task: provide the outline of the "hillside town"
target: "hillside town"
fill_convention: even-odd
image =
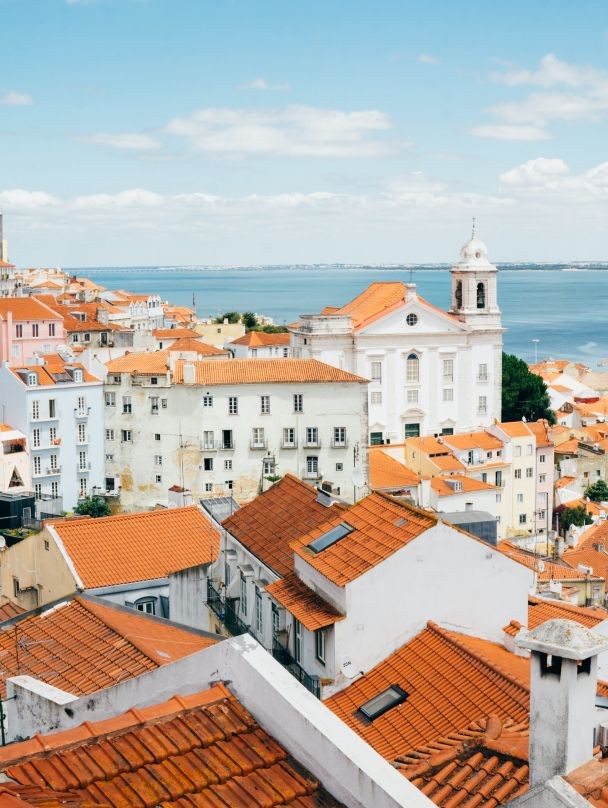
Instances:
[[[451,307],[444,311],[427,302],[413,282],[373,282],[360,295],[278,329],[264,316],[205,319],[158,296],[111,289],[57,269],[17,269],[2,240],[0,292],[0,520],[0,807],[263,806],[378,808],[437,806],[608,806],[608,424],[608,374],[565,360],[544,358],[525,370],[546,393],[550,407],[540,419],[503,420],[503,335],[496,267],[474,229],[451,270]]]

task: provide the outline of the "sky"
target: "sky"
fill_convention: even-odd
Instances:
[[[147,0],[0,0],[3,55],[0,73],[0,201],[11,260],[19,266],[233,265],[238,264],[452,262],[469,234],[473,217],[494,261],[608,261],[608,4],[600,0],[495,3],[445,0]]]

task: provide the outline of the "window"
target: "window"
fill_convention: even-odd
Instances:
[[[382,405],[382,391],[374,391],[370,393],[370,405]]]
[[[487,483],[487,472],[486,474],[485,472],[481,474],[481,480],[482,482]]]
[[[303,413],[303,394],[294,394],[293,396],[294,412],[297,413]]]
[[[50,462],[50,466],[51,470],[58,470],[58,456],[55,454],[51,454],[49,458]]]
[[[203,470],[209,472],[209,471],[213,471],[213,458],[204,458],[203,461]]]
[[[51,484],[51,497],[54,498],[58,498],[59,496],[59,485],[57,481],[52,481]]]
[[[443,427],[441,431],[442,436],[443,435],[453,435],[454,431],[453,427]]]
[[[79,423],[77,431],[78,435],[77,439],[79,443],[86,443],[86,423]]]
[[[300,663],[302,658],[302,628],[301,624],[298,620],[294,619],[294,658],[296,662]]]
[[[526,524],[527,520],[527,515],[525,514],[519,514],[519,524]]]
[[[406,381],[410,383],[419,382],[420,377],[419,368],[419,359],[416,354],[412,353],[407,356],[406,363]]]
[[[532,478],[534,474],[534,471],[532,467],[527,467],[526,470],[526,477],[528,478]]]
[[[210,430],[205,430],[203,433],[203,449],[210,450],[214,448],[214,432]]]
[[[124,414],[128,414],[132,413],[132,405],[131,396],[122,396],[122,411]]]
[[[33,323],[35,324],[32,324],[32,337],[37,338],[39,335],[39,326],[37,323]]]
[[[443,359],[443,382],[453,382],[454,378],[454,359]]]
[[[486,451],[486,459],[491,460],[493,455],[492,451],[488,451],[487,453]]]
[[[533,444],[527,444],[526,447],[526,455],[531,456],[533,453]]]
[[[230,459],[226,459],[228,460],[224,460],[224,470],[232,470],[233,466],[233,461]]]
[[[455,288],[455,308],[458,309],[462,308],[462,281],[458,281]]]
[[[20,588],[19,579],[15,578],[13,578],[13,594],[15,598],[19,597],[20,593]]]
[[[409,694],[397,685],[393,685],[382,692],[359,707],[359,711],[370,721],[372,721],[379,717],[389,710],[403,703],[407,700]]]
[[[78,415],[83,415],[87,414],[87,409],[86,398],[80,395],[77,399],[77,407],[76,407]]]
[[[162,475],[156,475],[155,478],[156,483],[159,484],[162,482]]]
[[[203,402],[203,407],[212,407],[213,405],[213,396],[211,395],[204,395],[206,396],[203,396],[202,404]]]
[[[57,431],[56,427],[50,427],[49,430],[49,443],[52,445],[58,445],[59,441],[57,439]]]
[[[212,492],[213,490],[213,483],[205,483],[205,492]]]
[[[49,418],[55,418],[57,417],[57,413],[56,400],[52,399],[49,399],[48,404]]]
[[[37,373],[29,373],[27,376],[27,380],[28,386],[37,386],[38,384],[38,377]]]
[[[233,489],[233,480],[225,480],[225,486],[227,490],[232,491]]]
[[[42,485],[38,483],[34,485],[34,491],[36,500],[37,499],[41,499],[42,497]]]
[[[333,434],[333,438],[334,446],[341,447],[346,446],[346,427],[334,427]]]
[[[16,338],[22,338],[23,336],[23,327],[20,323],[15,326],[15,334]]]
[[[295,428],[291,427],[289,428],[283,428],[283,439],[282,443],[283,447],[295,447],[296,443],[296,437]]]
[[[538,513],[538,517],[540,520],[544,520],[546,516],[546,514],[545,510],[539,510]]]
[[[39,401],[37,400],[33,400],[32,403],[32,410],[31,419],[34,420],[38,420],[40,416],[40,408]]]
[[[517,496],[517,502],[519,503],[523,503],[523,493],[518,493]]]
[[[238,414],[238,397],[229,397],[228,402],[228,410],[229,414]]]
[[[417,324],[418,320],[418,316],[414,313],[409,313],[406,318],[406,322],[408,326],[414,326]]]
[[[404,426],[404,435],[406,439],[413,437],[419,437],[420,433],[420,423],[405,423]]]
[[[481,282],[477,284],[477,309],[481,309],[485,308],[486,293],[485,290],[485,284]]]
[[[152,385],[157,385],[158,383],[158,378],[154,376],[150,379],[151,386]]]
[[[515,469],[514,475],[515,479],[521,479],[522,477],[521,469]]]
[[[87,452],[81,451],[79,453],[79,467],[78,465],[79,470],[86,470],[87,466],[86,453]]]
[[[111,441],[115,440],[115,433],[114,429],[106,429],[105,432],[105,436],[106,440]]]
[[[447,402],[452,401],[453,401],[453,392],[454,392],[452,388],[444,388],[443,391],[443,401]]]
[[[285,347],[283,349],[283,356],[284,358],[288,358],[289,356],[289,348]]]
[[[498,488],[502,486],[502,471],[496,471],[495,474],[495,484]]]
[[[40,440],[41,432],[39,428],[36,428],[32,430],[32,444],[34,448],[36,448],[40,447]]]
[[[167,409],[168,407],[168,399],[166,398],[161,398],[161,408],[163,409]]]
[[[502,499],[502,495],[499,493],[497,494],[496,495],[496,502],[499,503],[500,503]]]
[[[154,455],[154,465],[157,466],[162,466],[162,456],[160,455]]]
[[[88,489],[88,482],[87,477],[81,477],[79,480],[79,497],[84,499],[87,495]]]
[[[315,651],[317,660],[324,664],[326,660],[326,634],[325,630],[322,629],[315,631]]]
[[[105,407],[116,407],[116,394],[113,392],[106,392],[104,397],[105,401]]]
[[[306,459],[306,469],[308,477],[313,477],[318,476],[318,456],[308,456]]]
[[[241,613],[246,616],[247,614],[247,581],[245,577],[241,571],[240,578],[240,601]]]
[[[145,613],[155,615],[155,598],[143,598],[135,601],[135,609]]]
[[[122,430],[121,433],[121,438],[122,442],[131,442],[132,440],[132,431],[130,430]]]
[[[270,414],[270,395],[262,395],[260,398],[260,410],[261,414]]]
[[[265,448],[265,441],[264,428],[257,427],[252,429],[252,447],[257,448]]]
[[[540,455],[539,456],[539,462],[541,463],[545,463],[546,461],[546,455],[542,454]]]
[[[318,445],[318,427],[306,427],[306,445],[310,446],[314,446]]]
[[[372,361],[370,364],[370,377],[372,381],[378,383],[382,383],[382,361]]]
[[[44,547],[45,551],[50,551],[50,543],[49,541],[45,539],[44,542]]]
[[[41,472],[41,460],[40,456],[34,456],[33,461],[33,468],[34,474],[40,474]]]
[[[263,609],[262,594],[259,588],[256,585],[255,590],[255,628],[257,633],[262,635],[263,629]]]
[[[514,456],[517,457],[521,457],[522,451],[522,447],[519,445],[514,447]]]
[[[338,472],[342,472],[343,470],[343,463],[336,463],[335,466],[335,470]]]
[[[158,415],[159,413],[159,398],[157,397],[150,397],[150,411],[152,415]]]
[[[273,459],[263,459],[263,468],[262,472],[264,477],[274,476],[275,470],[275,463]]]
[[[155,433],[154,437],[155,441],[160,441],[161,439],[161,433]]]
[[[105,454],[105,461],[108,462],[113,462],[114,460],[114,455],[112,454]]]
[[[417,404],[419,400],[419,391],[416,389],[407,390],[407,404]]]
[[[383,432],[370,432],[370,445],[383,445]]]
[[[230,449],[230,450],[234,449],[234,444],[233,439],[232,430],[227,430],[223,429],[222,432],[222,442],[221,447],[224,449]]]
[[[478,401],[478,413],[481,414],[485,414],[487,411],[487,397],[485,396],[479,396]]]
[[[257,348],[253,348],[251,349],[250,350],[250,354],[252,358],[256,358],[257,356]]]
[[[55,336],[55,325],[54,323],[50,323],[48,326],[48,335],[51,336]]]

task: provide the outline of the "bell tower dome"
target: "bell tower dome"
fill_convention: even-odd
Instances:
[[[476,235],[474,219],[471,237],[460,250],[460,261],[452,267],[452,299],[450,313],[457,315],[461,321],[475,329],[482,330],[500,328],[501,322],[497,299],[497,267],[489,262],[487,247]]]

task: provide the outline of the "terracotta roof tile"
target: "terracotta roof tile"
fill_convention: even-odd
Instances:
[[[536,571],[539,580],[570,581],[574,580],[583,581],[587,579],[586,575],[574,567],[567,561],[568,550],[564,555],[561,563],[542,558],[520,548],[506,540],[498,543],[498,549],[513,559]],[[594,580],[602,580],[596,576]]]
[[[290,345],[290,334],[287,332],[269,333],[258,331],[250,331],[241,337],[232,341],[230,345],[245,345],[251,347],[259,347],[279,345]]]
[[[437,466],[442,471],[461,471],[466,469],[465,465],[453,455],[449,454],[450,455],[432,456],[429,458],[430,462]]]
[[[457,494],[468,493],[491,490],[495,490],[496,486],[488,483],[461,475],[446,478],[442,477],[434,477],[431,481],[431,486],[438,496],[452,496]],[[454,482],[460,485],[460,489],[457,491],[453,484]]]
[[[161,350],[155,351],[131,353],[127,352],[123,356],[113,359],[106,363],[107,373],[130,373],[144,375],[162,375],[166,373],[168,368],[169,350]]]
[[[527,423],[523,421],[517,421],[513,422],[500,422],[495,425],[504,432],[508,436],[513,438],[528,437],[532,434]]]
[[[570,486],[574,482],[576,482],[576,477],[566,476],[560,478],[555,481],[554,485],[556,489],[559,489]]]
[[[35,372],[38,377],[38,386],[53,386],[66,380],[66,366],[69,367],[82,370],[84,382],[100,382],[100,379],[92,375],[82,363],[65,361],[55,355],[47,355],[42,357],[46,363],[42,365],[21,365],[9,368],[13,373],[23,384],[27,384],[20,374],[20,372]]]
[[[598,550],[591,546],[584,545],[565,552],[563,557],[565,561],[575,567],[580,564],[593,569],[592,578],[600,578],[605,579],[608,575],[608,554]],[[579,572],[579,577],[585,578],[584,574]]]
[[[453,435],[445,436],[441,439],[451,447],[461,450],[467,450],[477,448],[483,449],[488,451],[493,450],[502,449],[504,445],[500,439],[488,432],[484,431],[476,431],[478,432],[460,433]]]
[[[405,299],[405,287],[403,283],[399,282],[377,282],[373,283],[359,295],[348,303],[331,313],[341,315],[348,315],[352,318],[353,327],[357,329],[392,310],[396,305],[403,304]]]
[[[577,454],[579,447],[579,438],[572,438],[555,446],[555,452],[556,454],[560,453]]]
[[[167,349],[169,354],[173,354],[177,352],[193,352],[197,354],[201,357],[206,356],[223,356],[230,359],[230,352],[202,342],[200,338],[179,338]]]
[[[300,579],[295,573],[290,573],[282,579],[266,587],[267,593],[288,611],[309,630],[313,631],[324,628],[344,619],[345,615],[341,614],[305,584]]]
[[[0,298],[0,318],[5,320],[10,312],[14,321],[37,320],[55,320],[59,319],[58,315],[47,306],[35,297],[25,297],[23,298]]]
[[[93,519],[70,519],[54,523],[53,527],[86,589],[163,578],[175,571],[211,562],[216,559],[219,549],[219,532],[213,528],[197,506],[124,514]]]
[[[291,545],[294,551],[309,564],[338,586],[343,586],[368,571],[437,523],[437,519],[430,514],[399,502],[389,496],[379,493],[373,493],[341,513],[335,515]],[[317,554],[308,547],[311,542],[341,523],[345,523],[355,530]]]
[[[388,454],[380,446],[369,449],[369,463],[370,485],[373,490],[388,489],[416,486],[420,484],[420,477],[400,462]]]
[[[275,359],[234,359],[226,362],[208,361],[199,361],[193,362],[195,369],[195,383],[206,386],[232,384],[283,383],[327,383],[342,382],[368,384],[367,380],[314,359],[291,359],[277,358]],[[185,361],[176,361],[174,377],[177,384],[183,382],[183,368]]]
[[[214,638],[179,627],[164,620],[147,616],[136,610],[118,607],[88,596],[76,596],[21,615],[2,625],[0,632],[0,659],[1,663],[0,690],[4,698],[6,679],[12,676],[27,674],[75,695],[84,695],[109,687],[207,647],[215,642]]]
[[[0,750],[0,766],[11,779],[22,785],[35,784],[52,792],[66,792],[76,799],[75,806],[103,805],[107,808],[129,808],[161,805],[165,808],[190,808],[194,805],[209,808],[243,808],[283,806],[290,808],[339,808],[339,804],[270,736],[264,731],[224,686],[217,685],[206,691],[190,696],[176,697],[162,704],[130,711],[120,716],[12,745]]]
[[[193,329],[183,328],[175,328],[171,329],[156,329],[152,331],[152,336],[158,339],[168,339],[195,338],[199,335]]]
[[[0,622],[3,622],[23,613],[26,610],[18,604],[14,603],[9,600],[5,600],[0,606]]]
[[[536,435],[536,447],[548,447],[553,445],[553,441],[550,434],[550,427],[547,421],[543,419],[536,421],[529,421],[527,424],[528,428]]]
[[[588,628],[592,629],[602,622],[608,619],[608,612],[600,608],[584,607],[560,601],[543,599],[529,594],[528,599],[528,615],[527,628],[531,630],[548,620],[560,618],[573,620]],[[518,621],[513,620],[503,630],[510,636],[516,636],[522,626]]]
[[[245,547],[279,575],[286,575],[293,570],[293,551],[290,546],[291,542],[323,523],[334,514],[344,512],[345,508],[339,503],[335,503],[329,508],[317,502],[317,491],[291,474],[286,474],[282,479],[265,492],[250,502],[244,505],[222,523],[223,527]]]

